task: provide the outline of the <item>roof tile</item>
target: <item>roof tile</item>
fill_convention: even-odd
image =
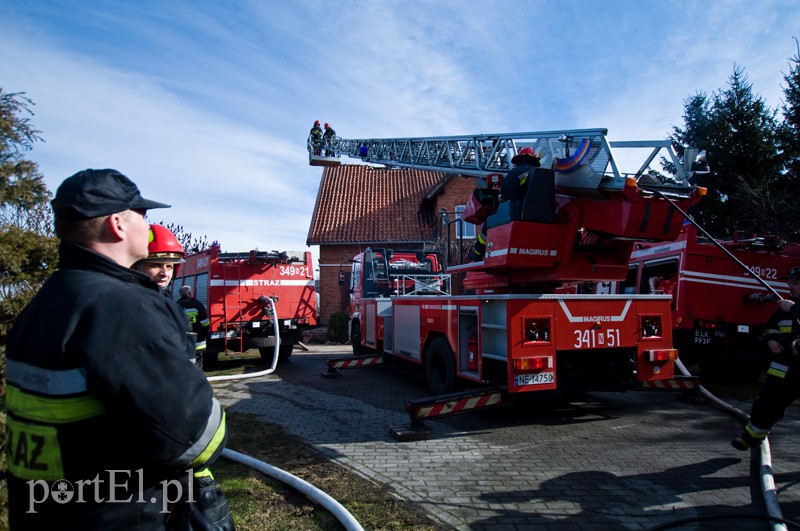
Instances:
[[[442,173],[411,169],[389,169],[360,165],[342,165],[334,167],[325,167],[322,176],[306,245],[385,242],[417,242],[430,240],[432,230],[429,217],[419,209],[429,192],[448,177]]]

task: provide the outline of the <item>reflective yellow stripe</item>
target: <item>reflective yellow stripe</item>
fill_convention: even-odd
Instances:
[[[780,378],[785,378],[787,369],[781,365],[772,364],[768,369],[767,374]]]
[[[190,463],[190,467],[193,468],[208,461],[221,444],[224,439],[226,431],[226,417],[223,409],[221,421],[211,440],[201,454]]]
[[[194,324],[197,320],[198,312],[196,309],[188,308],[184,310],[185,313],[189,319],[190,323]]]
[[[207,344],[206,341],[196,342],[196,350],[200,350],[205,349],[207,348]]]
[[[758,439],[762,440],[765,439],[768,434],[769,430],[761,429],[755,426],[750,423],[744,428],[750,436],[751,435],[754,439]]]
[[[214,479],[214,477],[209,468],[204,468],[204,469],[194,472],[193,475],[196,478],[208,477],[212,479]]]
[[[64,478],[63,462],[56,428],[52,426],[45,426],[26,423],[10,417],[7,420],[7,449],[8,469],[15,477],[27,480],[56,480]]]
[[[200,325],[204,327],[209,327],[210,325],[210,320],[207,318],[201,321],[200,320]]]
[[[45,423],[58,424],[73,422],[101,415],[106,411],[104,405],[94,397],[86,395],[66,398],[52,398],[29,394],[10,384],[7,390],[7,409],[16,416]]]
[[[484,244],[486,244],[486,240],[480,232],[477,237],[479,243]]]

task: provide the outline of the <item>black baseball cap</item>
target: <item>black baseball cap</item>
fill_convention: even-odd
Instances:
[[[137,187],[128,177],[113,169],[89,169],[79,172],[65,179],[59,187],[54,198],[51,202],[55,216],[62,219],[78,220],[94,218],[127,210],[163,208],[168,208],[170,205],[146,199],[142,197]]]
[[[782,279],[800,279],[800,266],[795,266],[791,268],[786,276],[782,277]]]

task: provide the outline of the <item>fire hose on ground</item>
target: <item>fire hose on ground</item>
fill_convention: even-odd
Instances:
[[[313,501],[326,509],[349,531],[363,531],[363,528],[348,510],[325,492],[296,476],[290,473],[249,456],[226,448],[222,452],[221,456],[231,461],[247,466],[282,482],[292,487]],[[272,299],[268,299],[270,304],[273,318],[273,330],[275,339],[274,352],[271,367],[259,372],[241,375],[225,375],[207,377],[208,381],[226,381],[258,377],[272,374],[276,369],[279,356],[280,340],[276,307]]]

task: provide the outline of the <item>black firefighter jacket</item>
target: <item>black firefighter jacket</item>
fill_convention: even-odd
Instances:
[[[185,517],[186,501],[197,498],[190,490],[192,469],[208,465],[220,455],[227,438],[224,413],[202,371],[189,361],[195,351],[182,309],[158,292],[157,286],[147,276],[121,266],[85,248],[61,242],[59,270],[46,283],[17,320],[7,339],[8,462],[11,529],[161,529],[175,527]]]
[[[792,355],[792,343],[800,334],[800,327],[797,322],[799,305],[798,299],[789,298],[796,303],[788,313],[777,307],[768,320],[766,329],[763,337],[764,341],[775,340],[783,346],[783,352],[779,354],[771,353],[770,367],[766,373],[783,379],[790,367],[800,365],[800,360]]]

